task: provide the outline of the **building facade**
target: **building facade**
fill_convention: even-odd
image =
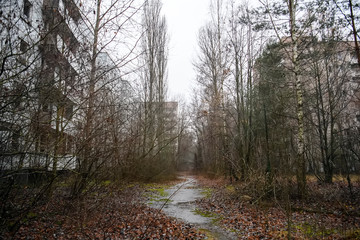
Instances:
[[[72,169],[76,167],[76,152],[74,139],[76,135],[77,128],[83,117],[82,102],[86,90],[87,74],[89,67],[90,48],[93,35],[82,18],[79,6],[73,0],[62,0],[56,1],[42,0],[3,1],[0,5],[1,17],[1,32],[0,30],[2,64],[0,77],[1,83],[0,95],[1,99],[0,126],[1,141],[0,170],[28,168],[59,169]]]

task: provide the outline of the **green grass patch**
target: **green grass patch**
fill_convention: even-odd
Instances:
[[[168,200],[168,196],[169,194],[165,191],[166,187],[153,184],[146,184],[145,187],[146,191],[145,191],[143,196],[146,198],[148,198],[148,200],[150,203],[161,202],[169,202],[172,200]]]
[[[152,188],[148,189],[149,191],[155,193],[155,194],[161,196],[159,197],[164,197],[168,196],[168,194],[165,190],[164,188]]]
[[[342,231],[345,238],[346,239],[360,239],[360,228],[358,229],[351,229],[344,231]]]
[[[236,190],[234,186],[232,185],[227,185],[225,188],[227,193],[228,193],[232,194],[236,192]]]
[[[194,210],[193,211],[194,213],[201,216],[208,218],[212,218],[217,216],[217,215],[209,211],[205,211],[197,208]]]
[[[136,186],[138,184],[136,183],[129,183],[126,187],[128,188],[132,188]]]
[[[202,196],[203,194],[206,199],[207,199],[211,198],[213,191],[213,189],[211,188],[203,188],[201,192]]]
[[[159,189],[157,188],[167,189],[172,187],[172,185],[165,184],[153,183],[147,183],[142,185],[147,189]]]
[[[222,217],[221,217],[214,213],[210,211],[207,211],[196,208],[196,209],[191,212],[193,212],[197,215],[199,215],[206,218],[211,218],[211,222],[214,224],[218,223],[221,219],[222,221]]]
[[[306,237],[311,238],[316,238],[330,236],[339,232],[335,229],[329,229],[322,227],[321,227],[307,223],[304,223],[300,225],[296,225],[295,228],[301,231]]]
[[[102,180],[101,185],[107,187],[105,186],[109,186],[112,182],[110,180],[106,180],[104,181],[103,182]]]

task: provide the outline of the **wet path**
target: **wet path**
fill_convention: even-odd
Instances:
[[[202,189],[198,186],[194,177],[189,176],[187,177],[181,177],[185,180],[183,182],[176,185],[165,190],[167,197],[162,199],[162,201],[155,200],[150,202],[150,206],[162,210],[166,215],[177,218],[202,230],[208,234],[210,239],[236,239],[236,236],[232,233],[224,230],[217,226],[214,222],[215,217],[207,217],[197,214],[195,201],[199,199],[204,197]]]

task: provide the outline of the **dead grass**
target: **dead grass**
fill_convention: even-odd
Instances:
[[[346,175],[336,174],[333,177],[333,181],[334,183],[341,182],[346,182],[347,184],[347,177]],[[319,180],[315,175],[311,174],[310,174],[306,176],[307,182],[310,183],[315,182],[319,182]],[[360,181],[360,175],[358,174],[351,174],[350,177],[351,182],[354,183],[359,183]],[[295,178],[294,179],[295,181]]]

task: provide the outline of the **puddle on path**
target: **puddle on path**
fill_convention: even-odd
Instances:
[[[202,193],[202,189],[198,187],[196,183],[196,179],[192,177],[182,177],[184,181],[170,188],[165,190],[167,197],[160,199],[163,201],[156,200],[150,201],[149,205],[154,208],[161,209],[166,215],[177,218],[198,228],[199,229],[203,229],[209,235],[211,239],[218,239],[222,240],[229,239],[236,239],[237,237],[232,233],[226,231],[217,226],[213,222],[214,218],[209,217],[205,217],[195,213],[196,207],[195,202],[196,200],[205,197]],[[164,199],[170,199],[167,201]]]

